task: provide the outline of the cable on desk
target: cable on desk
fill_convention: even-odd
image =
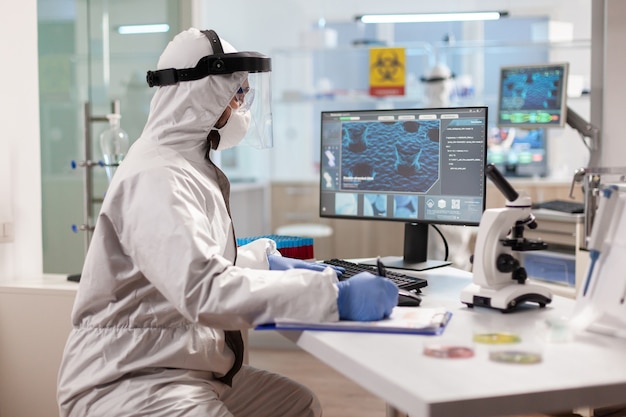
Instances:
[[[441,231],[436,225],[432,224],[431,225],[437,232],[440,236],[443,242],[445,250],[445,254],[444,261],[447,261],[448,259],[449,254],[449,250],[447,241],[445,237]]]

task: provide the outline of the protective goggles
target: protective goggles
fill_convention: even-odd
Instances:
[[[270,80],[271,64],[271,59],[265,55],[255,52],[224,53],[221,41],[214,30],[201,31],[207,38],[211,44],[214,54],[201,58],[194,68],[177,69],[173,68],[147,72],[147,82],[150,87],[174,85],[181,82],[198,80],[213,75],[225,75],[237,72],[248,72],[246,80],[235,92],[232,99],[236,101],[239,107],[238,111],[249,111],[251,115],[251,121],[249,129],[242,142],[259,149],[272,148],[273,142],[271,104],[271,84]]]
[[[237,91],[234,98],[238,106],[238,110],[244,112],[249,111],[254,101],[255,90],[248,86],[241,86]]]

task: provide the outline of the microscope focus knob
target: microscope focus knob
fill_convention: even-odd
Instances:
[[[512,275],[512,279],[516,281],[520,284],[524,284],[527,278],[527,273],[524,267],[519,267],[514,270]]]
[[[519,261],[510,254],[500,254],[496,261],[496,267],[499,272],[508,273],[513,271],[519,268]]]

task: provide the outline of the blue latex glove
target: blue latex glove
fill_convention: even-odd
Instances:
[[[270,270],[306,269],[317,271],[322,271],[329,266],[335,270],[338,278],[345,272],[345,269],[341,267],[329,265],[323,263],[309,262],[299,259],[285,257],[278,255],[268,255],[268,259]]]
[[[374,275],[368,272],[362,272],[350,278],[337,284],[339,290],[337,303],[338,305],[340,320],[367,321],[379,320],[389,316],[396,305],[398,301],[398,288],[393,282],[386,278]]]

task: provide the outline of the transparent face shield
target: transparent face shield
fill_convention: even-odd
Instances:
[[[250,113],[250,123],[249,128],[242,142],[242,144],[258,149],[267,149],[273,147],[273,137],[271,103],[271,83],[270,72],[260,72],[258,73],[250,73],[235,95],[234,100],[238,106],[235,110],[237,111]]]

